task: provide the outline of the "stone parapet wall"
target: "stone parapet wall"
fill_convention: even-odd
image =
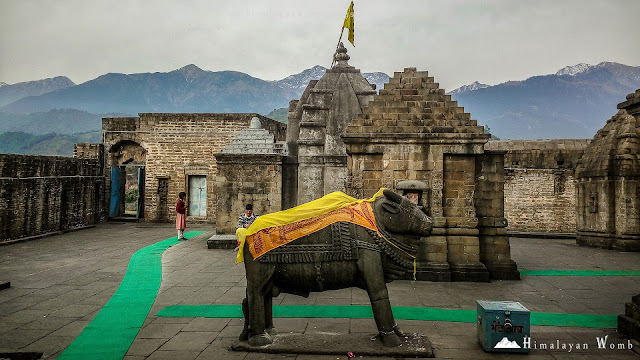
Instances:
[[[576,182],[572,170],[546,169],[532,169],[510,168],[506,167],[505,172],[504,199],[505,213],[508,223],[508,231],[573,233],[576,231]]]
[[[75,143],[74,146],[73,158],[98,159],[102,161],[104,154],[104,147],[102,144],[86,143]]]
[[[485,146],[485,150],[495,150],[506,151],[505,158],[505,166],[509,168],[555,169],[574,169],[583,154],[585,149],[591,141],[591,139],[555,139],[551,140],[495,140],[487,142]]]
[[[61,157],[0,154],[0,242],[76,228],[106,220],[105,181],[101,159],[78,159]]]
[[[576,232],[576,183],[574,171],[591,139],[553,139],[551,140],[507,140],[489,141],[485,146],[485,150],[505,152],[504,158],[505,174],[504,195],[505,217],[508,219],[508,231],[535,232],[571,233]]]

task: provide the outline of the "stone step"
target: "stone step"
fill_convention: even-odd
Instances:
[[[229,234],[217,234],[210,237],[207,242],[208,249],[234,249],[237,245],[237,239],[235,235]]]

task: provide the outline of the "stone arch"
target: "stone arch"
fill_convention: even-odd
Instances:
[[[144,218],[145,179],[146,159],[147,149],[140,143],[131,139],[121,139],[107,149],[107,166],[110,170],[110,185],[111,191],[109,205],[109,216],[113,218],[116,217]]]
[[[147,151],[141,143],[128,139],[122,139],[111,146],[108,150],[109,158],[112,166],[117,165],[135,164],[144,165],[146,164],[146,155]]]

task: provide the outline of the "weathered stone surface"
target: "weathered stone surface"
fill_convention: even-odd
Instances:
[[[640,341],[640,293],[632,298],[631,302],[625,304],[625,311],[624,315],[618,315],[618,331],[623,334],[630,338]]]
[[[0,154],[0,241],[34,236],[81,227],[102,221],[106,219],[105,182],[102,158],[71,158],[47,156],[38,156],[7,154]],[[97,151],[89,156],[97,155],[101,151]]]
[[[511,262],[506,234],[491,230],[505,227],[503,199],[501,195],[504,178],[502,160],[503,152],[481,159],[485,155],[484,146],[490,135],[445,93],[428,73],[413,68],[405,68],[403,72],[398,72],[351,123],[342,137],[347,149],[347,192],[354,197],[363,198],[369,197],[381,187],[397,190],[397,185],[406,181],[420,181],[429,188],[418,196],[411,195],[427,209],[434,222],[433,236],[422,239],[418,253],[417,278],[427,280],[488,281],[490,274],[487,265],[503,261],[503,271],[495,272],[495,278],[515,278],[519,277],[515,263]],[[483,245],[496,243],[498,238],[506,245],[492,247],[483,251]],[[483,213],[483,226],[479,225],[479,212]],[[481,261],[481,254],[495,253]],[[406,189],[407,196],[411,189]]]
[[[276,142],[274,135],[262,128],[258,118],[254,117],[249,128],[243,130],[223,148],[221,153],[216,154],[218,174],[216,178],[216,231],[220,234],[234,234],[237,226],[238,215],[244,211],[246,204],[252,203],[256,214],[265,214],[282,210],[282,163],[287,150],[284,142]]]
[[[371,341],[372,335],[366,334],[350,334],[323,333],[319,334],[284,334],[276,337],[274,343],[266,346],[253,347],[244,341],[238,341],[231,346],[231,350],[235,351],[256,352],[275,354],[332,355],[343,355],[350,353],[358,357],[366,356],[402,358],[429,358],[434,357],[433,348],[427,336],[420,334],[407,334],[401,337],[402,346],[390,348],[383,346],[379,341]]]
[[[235,234],[217,234],[210,237],[207,241],[207,249],[234,249],[237,245],[237,240]]]
[[[202,221],[215,224],[217,197],[216,185],[217,169],[217,161],[215,154],[220,152],[240,131],[249,127],[252,118],[257,117],[263,129],[257,132],[267,131],[278,141],[285,141],[286,125],[257,114],[184,114],[142,113],[138,117],[118,118],[103,118],[103,127],[107,169],[121,165],[125,162],[132,164],[138,164],[145,167],[144,221],[173,221],[175,217],[175,200],[180,191],[188,192],[189,176],[206,176],[207,210],[206,217],[202,218],[188,217],[188,221]],[[107,179],[107,190],[110,186],[110,179]],[[264,145],[255,143],[258,148]],[[120,210],[124,211],[124,203]],[[235,151],[243,151],[239,148]]]
[[[394,319],[385,283],[400,277],[412,268],[420,236],[429,236],[433,222],[422,210],[405,198],[389,190],[384,190],[384,195],[377,198],[371,205],[377,231],[348,222],[337,222],[280,246],[254,259],[250,249],[254,244],[244,246],[243,251],[247,283],[247,297],[243,302],[245,325],[239,340],[248,340],[249,346],[261,346],[273,343],[273,338],[277,336],[273,327],[272,298],[282,292],[308,297],[310,293],[353,287],[359,287],[367,291],[382,344],[386,347],[399,347],[403,333],[398,327]]]
[[[621,110],[615,115],[597,132],[580,161],[576,170],[577,188],[577,243],[583,245],[618,249],[624,251],[640,251],[640,89],[627,96],[627,100],[617,106]]]
[[[553,140],[504,140],[490,141],[485,145],[485,150],[505,151],[504,170],[504,211],[509,231],[532,232],[575,233],[576,225],[576,202],[575,167],[591,139],[555,139]]]
[[[345,191],[347,178],[345,145],[340,137],[352,120],[373,97],[376,92],[358,70],[347,63],[349,59],[346,48],[340,46],[335,55],[337,62],[321,79],[310,83],[300,99],[290,103],[287,134],[287,144],[290,150],[290,156],[285,167],[285,182],[290,192],[284,205],[287,208],[319,198],[333,191]]]

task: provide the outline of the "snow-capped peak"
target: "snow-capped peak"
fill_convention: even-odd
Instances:
[[[480,89],[489,87],[490,85],[479,83],[478,81],[475,81],[471,84],[462,86],[449,92],[448,94],[456,94],[468,92],[473,91]]]
[[[583,72],[587,71],[592,65],[584,63],[582,63],[572,66],[567,66],[559,70],[555,75],[561,76],[562,75],[567,75],[574,76]]]
[[[319,79],[323,76],[326,71],[326,68],[316,65],[297,74],[291,75],[281,80],[276,81],[280,86],[284,88],[303,89],[307,86],[310,80],[315,80]]]

